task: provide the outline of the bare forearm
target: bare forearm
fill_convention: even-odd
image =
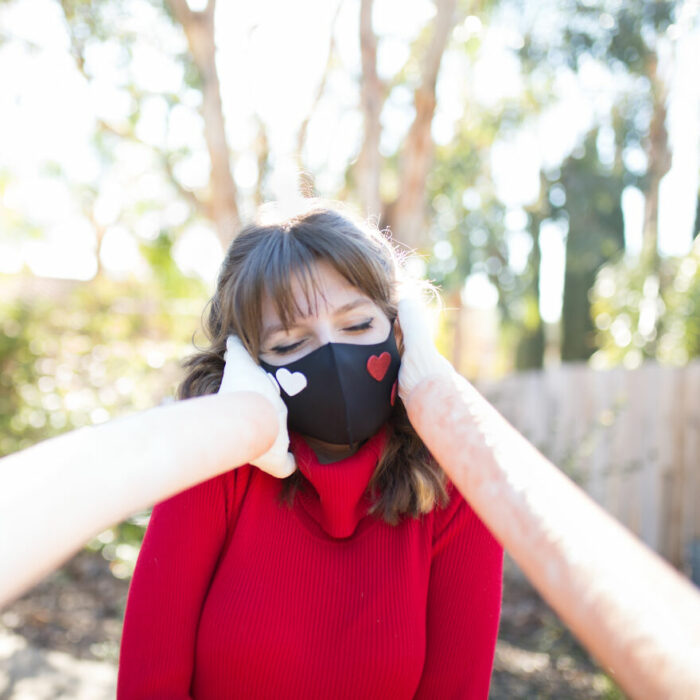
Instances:
[[[632,696],[650,698],[700,698],[700,595],[676,572],[600,508],[529,443],[464,379],[456,375],[427,378],[416,387],[406,401],[408,416],[425,443],[473,508],[569,627]]]
[[[189,399],[62,435],[0,460],[0,605],[17,595],[61,563],[94,534],[134,512],[199,482],[252,460],[265,452],[276,438],[277,422],[272,405],[262,396],[248,391]]]

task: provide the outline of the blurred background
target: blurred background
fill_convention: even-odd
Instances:
[[[443,353],[538,447],[618,519],[697,584],[700,580],[700,8],[699,0],[303,0],[293,3],[276,0],[0,0],[0,457],[66,431],[174,400],[182,359],[204,342],[200,321],[225,248],[262,202],[316,195],[343,201],[390,230],[397,244],[417,252],[410,265],[439,284],[446,306],[438,339]],[[0,698],[112,697],[125,597],[148,513],[140,513],[100,535],[60,571],[0,613]],[[509,562],[491,697],[623,697]]]

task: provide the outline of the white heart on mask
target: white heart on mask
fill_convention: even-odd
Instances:
[[[289,396],[293,396],[301,392],[307,385],[307,378],[300,372],[291,372],[285,368],[277,369],[275,376],[279,384],[282,388]]]

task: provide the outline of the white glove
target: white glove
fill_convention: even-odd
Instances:
[[[455,376],[456,372],[448,360],[439,353],[434,343],[432,326],[428,309],[420,297],[413,295],[401,298],[398,303],[398,319],[403,339],[403,353],[398,378],[399,382],[398,391],[400,398],[405,401],[417,385],[424,379],[433,375],[443,374]]]
[[[237,336],[229,335],[226,344],[227,350],[224,356],[226,362],[220,387],[218,393],[226,393],[238,391],[252,391],[263,395],[272,403],[276,410],[278,419],[278,432],[275,441],[269,450],[250,463],[277,478],[284,478],[296,471],[296,464],[293,454],[288,452],[289,438],[287,427],[287,408],[280,396],[280,388],[254,360]]]

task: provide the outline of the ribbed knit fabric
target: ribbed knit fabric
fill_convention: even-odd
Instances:
[[[386,425],[351,457],[331,464],[320,464],[301,436],[291,433],[290,440],[299,468],[314,488],[297,495],[293,509],[278,502],[280,481],[247,464],[176,495],[154,508],[130,588],[123,631],[118,686],[118,700],[143,698],[212,700],[270,698],[330,699],[487,698],[500,613],[502,549],[452,485],[450,505],[417,519],[407,518],[395,527],[367,513],[366,488],[387,437]]]

